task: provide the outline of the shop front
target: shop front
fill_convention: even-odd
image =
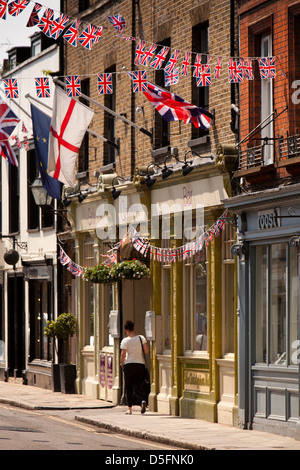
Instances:
[[[76,278],[75,301],[79,332],[77,336],[77,389],[79,393],[119,404],[123,395],[123,382],[122,371],[120,367],[120,343],[125,333],[123,327],[126,320],[132,320],[135,324],[137,333],[145,335],[145,315],[150,305],[150,279],[143,279],[136,281],[123,279],[117,282],[105,284],[88,281]],[[118,200],[113,200],[108,191],[104,194],[98,194],[90,195],[89,199],[81,204],[74,205],[74,216],[76,229],[75,236],[75,255],[76,261],[80,266],[89,267],[104,263],[112,253],[116,253],[116,261],[131,259],[137,254],[129,242],[127,248],[125,242],[121,247],[114,249],[126,237],[129,225],[136,216],[135,208],[139,206],[144,193],[139,194],[135,191],[125,192]]]
[[[159,237],[151,236],[155,254],[152,263],[152,286],[151,307],[155,312],[156,332],[155,341],[151,341],[153,377],[150,398],[150,409],[169,414],[204,419],[213,422],[217,421],[232,425],[236,422],[237,377],[236,372],[236,325],[235,280],[236,266],[230,248],[235,241],[235,227],[227,222],[218,229],[224,210],[221,201],[227,197],[222,176],[211,163],[196,170],[192,177],[184,179],[179,177],[172,185],[161,185],[151,191],[152,215],[160,213],[161,221]],[[175,251],[175,258],[167,255]]]
[[[299,241],[300,203],[295,184],[293,188],[286,187],[279,190],[272,190],[230,199],[225,205],[238,214],[239,226],[238,242],[232,250],[238,256],[239,272],[238,288],[239,306],[239,417],[241,425],[245,427],[279,433],[296,437],[299,432],[299,294]]]

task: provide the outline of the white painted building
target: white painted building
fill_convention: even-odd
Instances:
[[[51,108],[55,85],[49,76],[51,98],[37,98],[35,78],[44,77],[47,72],[59,73],[60,64],[58,43],[50,40],[40,32],[31,37],[31,48],[15,48],[8,51],[10,70],[2,75],[2,78],[14,78],[18,79],[19,99],[6,99],[2,80],[0,80],[0,95],[21,120],[13,133],[19,140],[22,146],[18,147],[13,139],[10,140],[18,160],[18,169],[2,158],[0,162],[1,178],[1,215],[0,268],[1,272],[0,283],[1,298],[0,303],[0,380],[7,380],[10,376],[22,377],[29,384],[47,388],[51,387],[51,364],[54,354],[53,345],[44,334],[44,327],[48,319],[57,317],[57,221],[53,211],[39,208],[34,201],[30,186],[38,175],[38,167],[34,146],[31,116],[31,102],[42,111],[51,116],[51,111],[46,109],[43,104]],[[13,248],[19,253],[19,261],[14,265],[7,264],[4,259],[5,252]],[[18,55],[19,51],[29,57],[18,64]],[[38,103],[28,99],[27,94],[37,99]],[[24,137],[28,137],[28,149],[25,148]],[[23,123],[28,132],[22,132]]]

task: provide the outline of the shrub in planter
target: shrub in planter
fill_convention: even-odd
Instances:
[[[111,269],[111,277],[114,282],[124,279],[137,280],[144,278],[150,277],[150,270],[145,264],[138,260],[133,259],[135,260],[123,261],[114,265]]]
[[[47,325],[44,332],[46,336],[56,338],[59,346],[58,351],[60,375],[60,383],[61,391],[65,393],[75,393],[76,366],[70,363],[70,340],[76,331],[76,318],[70,313],[64,313],[58,316],[57,321],[47,321]],[[56,384],[53,388],[57,388]]]
[[[89,280],[95,283],[99,283],[104,284],[112,283],[111,274],[111,268],[107,265],[102,264],[98,264],[93,267],[86,268],[83,275],[83,279],[85,280]]]

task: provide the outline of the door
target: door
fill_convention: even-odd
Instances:
[[[24,278],[22,274],[20,275],[16,273],[8,276],[7,298],[8,306],[8,367],[10,376],[16,375],[18,377],[22,377],[22,371],[25,370],[26,365],[25,352],[25,300]]]

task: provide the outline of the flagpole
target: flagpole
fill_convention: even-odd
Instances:
[[[87,129],[87,133],[88,131],[92,136],[97,137],[103,141],[111,145],[117,149],[118,150],[119,150],[119,146],[103,136],[100,135],[90,129]],[[41,103],[39,100],[27,93],[25,96],[28,99],[38,103],[39,104],[43,106],[52,112],[52,108],[45,104],[46,103]],[[30,116],[29,116],[30,118],[32,117]]]
[[[94,100],[88,96],[82,93],[81,92],[81,96],[86,99],[90,101],[112,115],[116,118],[121,120],[125,123],[137,129],[143,133],[151,138],[152,138],[152,133],[142,127],[122,116],[113,111],[100,103]],[[53,77],[53,82],[58,84],[66,88],[66,84],[58,79],[59,78]]]
[[[12,98],[9,100],[13,102],[12,103],[18,107],[25,115],[31,119],[31,115],[18,103],[13,99]],[[3,91],[0,87],[1,94],[2,92],[5,95],[4,89]]]

